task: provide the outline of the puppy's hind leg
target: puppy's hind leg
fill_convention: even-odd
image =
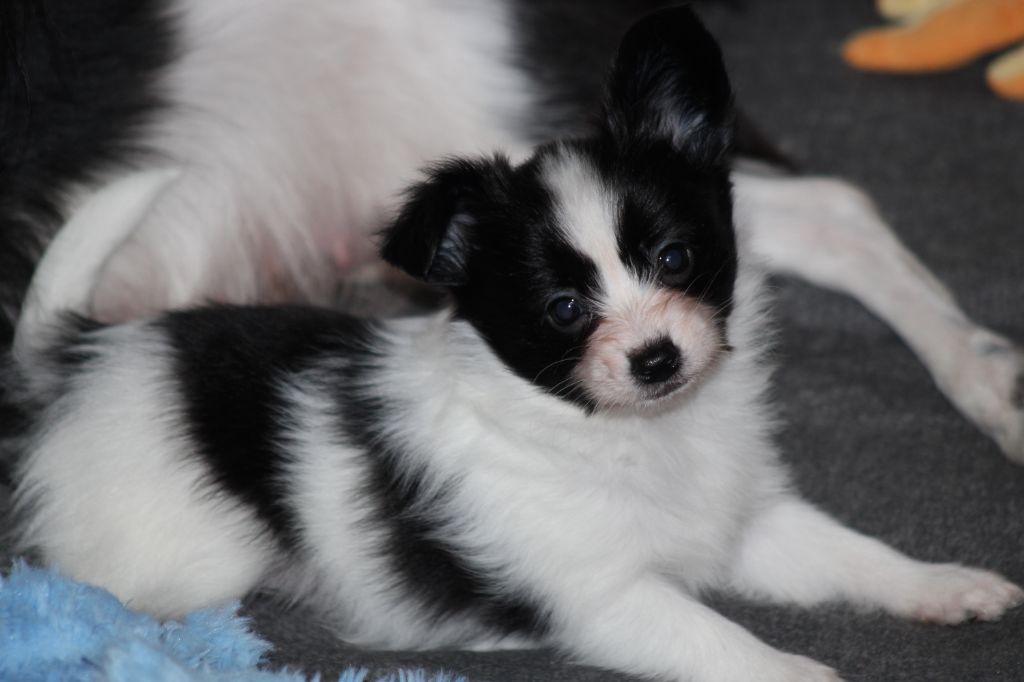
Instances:
[[[738,227],[747,232],[752,250],[766,259],[768,267],[853,296],[894,329],[926,365],[940,389],[961,412],[996,441],[1009,458],[1024,464],[1024,351],[1005,338],[969,319],[948,291],[895,236],[870,199],[856,187],[836,179],[801,176],[771,176],[737,171],[734,175]]]
[[[167,389],[172,383],[164,364],[152,359],[166,357],[170,351],[149,328],[124,328],[109,344],[93,343],[96,356],[73,379],[80,389],[57,399],[40,420],[46,427],[27,446],[18,467],[15,496],[19,550],[28,550],[74,579],[106,588],[131,607],[159,617],[181,617],[195,609],[217,606],[236,600],[258,584],[276,559],[276,544],[252,510],[216,485],[182,425],[178,406]],[[134,352],[108,352],[116,344]]]
[[[757,597],[807,606],[840,600],[863,606],[879,608],[904,618],[944,624],[956,624],[972,619],[995,620],[1024,600],[1024,591],[998,574],[955,564],[931,564],[912,559],[880,542],[845,527],[810,505],[794,497],[784,496],[761,514],[747,531],[733,568],[731,585],[740,592]]]

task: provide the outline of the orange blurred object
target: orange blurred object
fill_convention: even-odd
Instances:
[[[991,89],[1004,98],[1013,100],[1024,101],[1024,47],[1019,47],[992,63],[989,67],[986,74],[987,82]]]
[[[882,28],[870,29],[857,33],[846,42],[843,49],[843,58],[851,65],[862,70],[896,73],[922,73],[945,70],[964,65],[989,52],[1004,48],[1024,39],[1024,0],[958,0],[939,6],[903,24]]]

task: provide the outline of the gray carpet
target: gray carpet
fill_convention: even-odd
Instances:
[[[713,7],[704,14],[723,43],[741,104],[806,170],[843,176],[865,186],[904,239],[954,290],[970,315],[1004,333],[1024,340],[1024,108],[999,100],[985,89],[981,64],[953,73],[912,79],[853,73],[838,59],[839,44],[852,30],[878,22],[869,0],[749,0],[739,12]],[[1024,469],[1005,462],[995,446],[964,421],[932,386],[928,375],[895,335],[850,300],[794,282],[778,282],[778,316],[782,330],[777,395],[789,423],[781,439],[805,495],[851,525],[924,559],[961,561],[996,569],[1024,584]],[[883,616],[832,608],[811,611],[754,605],[720,597],[715,606],[774,645],[818,658],[838,668],[847,680],[1024,680],[1024,609],[997,623],[948,628],[905,623]],[[249,607],[259,629],[279,646],[273,662],[330,675],[353,663],[379,672],[406,665],[455,671],[475,680],[618,680],[620,675],[571,665],[546,652],[469,653],[457,652],[412,653],[361,651],[335,642],[307,613],[282,611],[257,599]]]

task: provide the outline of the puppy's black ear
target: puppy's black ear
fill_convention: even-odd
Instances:
[[[609,79],[606,106],[607,121],[611,131],[618,138],[640,137],[664,139],[699,162],[714,163],[721,161],[731,145],[733,118],[732,93],[718,45],[691,10],[684,6],[662,10],[646,16],[631,27],[621,42]]]
[[[381,252],[383,259],[415,278],[428,283],[443,286],[458,286],[466,282],[468,262],[473,248],[475,230],[481,215],[502,185],[501,177],[511,169],[504,159],[489,161],[473,161],[454,159],[428,170],[428,179],[407,191],[407,199],[395,221],[383,233]]]

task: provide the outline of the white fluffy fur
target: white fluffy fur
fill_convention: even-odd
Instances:
[[[114,258],[98,290],[96,308],[105,318],[118,319],[211,299],[239,302],[282,300],[330,301],[338,274],[375,261],[371,233],[382,226],[403,190],[426,163],[447,155],[516,150],[531,98],[521,74],[513,69],[507,10],[501,0],[412,0],[253,2],[245,0],[176,0],[184,49],[161,85],[171,107],[146,137],[159,158],[183,166],[181,181],[157,203],[132,240]]]

